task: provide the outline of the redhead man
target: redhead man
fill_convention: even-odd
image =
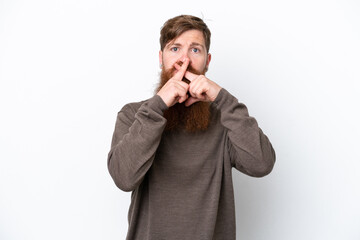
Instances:
[[[232,167],[252,177],[263,177],[271,172],[275,162],[275,152],[269,140],[259,127],[255,118],[249,116],[247,108],[225,89],[205,76],[211,60],[211,54],[209,53],[211,33],[206,24],[199,18],[187,15],[181,15],[168,20],[161,28],[159,60],[162,69],[159,85],[154,96],[144,101],[126,104],[118,113],[110,151],[108,155],[108,169],[117,187],[124,191],[132,191],[131,202],[128,214],[129,227],[126,240],[235,240],[235,208],[232,177]]]

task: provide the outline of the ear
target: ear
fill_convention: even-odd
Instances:
[[[212,54],[208,53],[206,64],[206,67],[207,69],[211,60],[211,55]]]
[[[162,54],[163,54],[161,50],[159,52],[159,66],[162,66],[163,62],[162,64]]]

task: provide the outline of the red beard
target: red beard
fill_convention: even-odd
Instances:
[[[173,130],[184,129],[189,132],[195,133],[193,132],[203,131],[207,129],[209,125],[210,119],[210,106],[209,102],[204,102],[200,101],[194,103],[187,108],[184,103],[177,103],[168,109],[164,112],[164,116],[167,120],[167,124],[164,131],[169,131]],[[160,82],[156,92],[158,92],[173,75],[176,69],[165,70],[163,66],[160,77]],[[204,75],[207,69],[202,72],[198,72],[189,65],[188,70],[193,73],[199,75]],[[188,83],[189,82],[186,78],[182,80]]]

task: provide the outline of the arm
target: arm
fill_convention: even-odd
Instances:
[[[214,105],[221,113],[220,122],[227,130],[227,145],[232,166],[245,174],[256,177],[261,177],[270,173],[275,163],[275,153],[270,142],[266,136],[258,126],[255,118],[249,116],[246,106],[238,102],[238,100],[227,91],[203,75],[197,75],[187,71],[184,76],[191,81],[189,85],[189,93],[192,95],[186,100],[185,105],[188,106],[198,101],[211,101]]]
[[[261,177],[267,175],[272,171],[275,161],[275,152],[269,140],[259,127],[255,118],[249,116],[248,111],[245,105],[241,103],[225,89],[222,88],[214,102],[215,106],[221,113],[221,123],[228,131],[228,135],[227,144],[231,160],[231,165],[238,170],[248,175],[256,177]]]
[[[167,122],[163,115],[164,111],[178,102],[184,102],[187,98],[187,93],[189,86],[185,83],[181,81],[189,63],[189,59],[184,59],[182,65],[172,78],[168,80],[155,96],[141,106],[136,113],[127,105],[119,112],[113,136],[111,149],[108,155],[108,169],[116,185],[121,189],[125,191],[131,191],[138,187],[147,172],[152,165],[156,151],[159,145],[163,131]]]
[[[108,155],[108,159],[107,163],[109,172],[115,183],[118,187],[124,191],[132,191],[141,183],[145,175],[153,163],[155,153],[161,140],[161,136],[166,124],[166,120],[163,116],[163,111],[167,109],[166,105],[157,94],[146,102],[144,102],[136,112],[129,104],[124,106],[122,110],[118,114],[112,140],[111,149]]]

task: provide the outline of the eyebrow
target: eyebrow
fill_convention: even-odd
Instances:
[[[192,42],[190,45],[190,47],[195,47],[193,46],[200,47],[203,49],[205,49],[203,45],[199,43],[195,42]],[[171,43],[173,44],[169,44],[167,47],[169,48],[174,46],[176,47],[183,46],[179,43]]]
[[[204,46],[201,44],[195,42],[191,43],[190,47],[191,45],[192,47],[195,46],[200,47],[204,49]]]

